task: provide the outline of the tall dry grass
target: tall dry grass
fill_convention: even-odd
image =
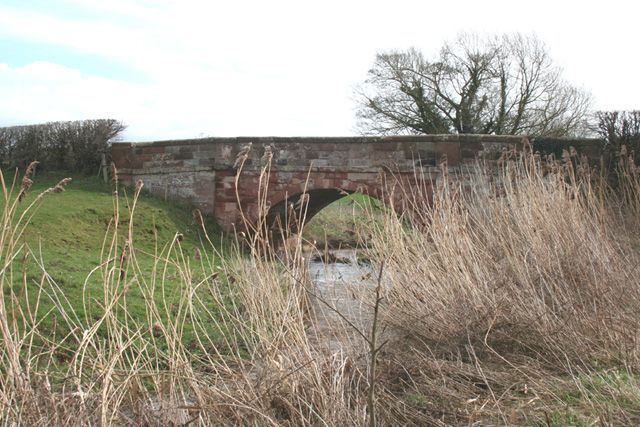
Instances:
[[[640,389],[637,376],[640,291],[638,284],[638,185],[632,160],[624,157],[620,192],[612,194],[589,168],[571,152],[558,162],[515,153],[504,157],[500,174],[489,174],[479,164],[470,182],[443,172],[430,203],[418,196],[411,201],[411,215],[375,217],[361,234],[372,237],[366,254],[376,266],[384,265],[376,295],[365,289],[357,295],[376,320],[369,330],[358,330],[363,339],[329,350],[314,327],[319,302],[314,286],[308,280],[300,235],[278,252],[273,249],[265,223],[247,224],[246,243],[222,254],[215,249],[196,212],[204,245],[194,259],[181,244],[179,235],[149,255],[138,251],[134,234],[136,201],[143,184],[139,182],[128,202],[129,218],[118,218],[120,198],[114,195],[114,216],[103,244],[102,261],[89,275],[100,277],[103,289],[99,298],[87,294],[82,304],[97,304],[103,310],[99,319],[81,317],[41,263],[40,281],[28,283],[22,269],[25,258],[39,259],[37,251],[22,242],[22,234],[40,199],[24,211],[17,208],[20,189],[11,190],[2,180],[4,203],[0,241],[0,333],[0,418],[4,425],[362,425],[376,419],[379,425],[497,425],[634,424],[640,419]],[[136,286],[147,301],[144,319],[127,312],[127,294]],[[41,327],[45,316],[54,316],[69,334],[51,335]],[[155,295],[170,290],[181,295],[177,305],[158,304]],[[141,256],[153,256],[154,266],[151,274],[140,267]],[[38,308],[44,299],[54,302],[55,310],[44,314]],[[185,343],[182,333],[188,324],[195,331],[193,340]],[[296,225],[305,223],[304,206],[297,211]],[[261,181],[268,182],[268,161]],[[346,321],[340,327],[358,327]],[[239,159],[238,181],[243,170]]]
[[[572,423],[637,424],[640,397],[636,373],[639,367],[640,285],[638,263],[638,179],[633,161],[623,153],[620,171],[622,183],[615,194],[573,149],[558,160],[522,153],[505,153],[499,175],[487,174],[485,165],[479,164],[468,174],[470,181],[447,175],[446,164],[431,203],[419,197],[412,199],[411,214],[402,219],[390,214],[381,226],[373,227],[373,248],[369,256],[386,262],[386,318],[404,337],[404,346],[393,356],[396,369],[407,372],[400,388],[407,393],[426,397],[425,410],[441,414],[447,422],[474,422],[504,424],[540,423],[562,425]],[[612,393],[610,384],[601,378],[622,373],[626,381],[623,391]],[[567,394],[579,394],[568,411]]]
[[[249,254],[239,242],[229,253],[220,254],[211,242],[198,211],[193,220],[200,226],[203,245],[196,258],[191,256],[191,248],[182,248],[179,234],[169,243],[160,242],[155,254],[146,254],[137,249],[134,231],[136,203],[143,184],[139,181],[127,202],[128,218],[119,218],[122,189],[114,182],[114,215],[104,240],[100,263],[88,275],[85,287],[92,277],[100,277],[102,293],[86,292],[82,302],[66,300],[64,290],[49,276],[36,251],[23,242],[22,235],[41,199],[61,190],[65,181],[40,195],[30,207],[18,209],[31,180],[28,172],[20,189],[14,189],[1,180],[4,198],[0,244],[0,328],[2,343],[0,359],[0,419],[4,425],[236,425],[362,424],[366,397],[353,391],[362,389],[363,374],[342,354],[327,354],[313,348],[307,329],[310,314],[306,300],[306,265],[298,246],[285,253],[286,262],[277,261],[264,236],[252,236]],[[127,311],[127,296],[135,286],[147,304],[144,318]],[[23,266],[27,259],[34,259],[41,268],[40,281],[28,283]],[[98,306],[103,314],[96,319],[78,315],[78,304]],[[63,336],[43,327],[44,318],[55,318],[59,330],[71,331]],[[158,303],[157,294],[180,293],[178,304]],[[150,273],[141,267],[140,257],[153,256],[154,266]],[[186,326],[193,328],[195,338],[187,343],[182,337]],[[44,313],[39,308],[45,300],[52,302],[56,309]]]

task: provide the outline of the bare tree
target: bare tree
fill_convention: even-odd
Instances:
[[[553,64],[544,44],[538,38],[517,34],[483,39],[473,35],[461,35],[453,42],[444,45],[435,61],[428,61],[419,51],[412,49],[378,54],[368,78],[358,94],[359,100],[358,118],[360,130],[366,134],[476,133],[489,134],[527,134],[535,136],[573,136],[583,132],[590,103],[590,95],[561,79],[561,70]]]
[[[622,144],[627,145],[634,149],[640,144],[640,111],[636,110],[632,111],[599,111],[595,113],[592,128],[612,149],[619,149]]]

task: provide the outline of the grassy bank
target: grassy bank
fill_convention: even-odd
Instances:
[[[22,181],[5,183],[6,194],[0,205],[5,214],[5,233],[3,242],[13,254],[4,252],[7,271],[3,278],[3,293],[9,322],[24,333],[31,326],[37,325],[37,334],[31,335],[32,345],[61,344],[51,353],[50,368],[60,375],[66,370],[65,363],[72,359],[78,330],[91,330],[91,325],[98,325],[95,329],[96,337],[109,339],[109,329],[105,324],[105,312],[113,316],[113,322],[134,325],[156,334],[176,316],[185,316],[182,304],[185,276],[194,281],[202,280],[204,274],[199,266],[205,259],[212,267],[219,266],[220,250],[225,246],[212,222],[207,224],[215,243],[211,246],[189,207],[179,206],[153,197],[143,192],[134,197],[135,190],[85,176],[74,176],[59,193],[49,192],[66,174],[54,172],[32,176],[34,183],[16,204]],[[177,338],[195,349],[196,336],[191,323],[185,322]],[[198,296],[214,310],[219,303],[203,292]],[[168,343],[158,341],[158,350],[165,351]],[[221,339],[216,330],[215,339]]]
[[[343,248],[347,247],[352,248],[366,244],[370,236],[363,236],[358,233],[364,230],[366,224],[370,221],[380,221],[384,215],[381,203],[377,200],[360,193],[355,193],[344,197],[332,203],[323,209],[305,224],[303,236],[305,240],[316,243],[317,248]]]

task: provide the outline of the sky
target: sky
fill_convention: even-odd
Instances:
[[[0,0],[0,126],[96,118],[115,118],[128,125],[123,140],[137,141],[214,136],[357,136],[355,89],[366,79],[377,52],[414,47],[433,58],[443,44],[463,32],[487,35],[518,32],[544,40],[555,63],[561,67],[566,80],[592,94],[594,110],[640,109],[640,55],[636,54],[639,37],[636,27],[640,3],[635,0],[581,1],[459,0],[455,1],[371,0],[280,1],[240,0]]]

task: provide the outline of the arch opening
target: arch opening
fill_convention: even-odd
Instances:
[[[291,234],[300,234],[299,222],[302,218],[301,210],[306,202],[306,213],[302,235],[306,241],[313,242],[319,247],[337,248],[342,247],[355,247],[359,242],[358,230],[362,222],[372,220],[372,214],[382,216],[386,206],[375,197],[356,191],[347,191],[339,189],[319,189],[297,194],[282,201],[271,207],[267,217],[267,222],[270,226],[275,238],[277,233],[285,237]]]
[[[328,205],[350,194],[349,192],[341,189],[333,188],[328,189],[317,189],[299,193],[288,197],[270,207],[266,217],[266,223],[271,230],[277,230],[281,229],[288,233],[299,233],[301,219],[307,222]]]

